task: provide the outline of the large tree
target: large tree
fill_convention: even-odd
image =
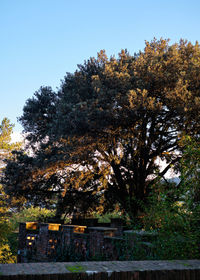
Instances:
[[[199,137],[200,77],[200,47],[197,42],[194,46],[189,42],[181,40],[178,44],[169,45],[169,40],[147,42],[144,50],[132,56],[126,51],[122,50],[117,58],[113,57],[107,58],[105,51],[101,51],[96,59],[92,57],[82,65],[78,65],[78,69],[73,74],[67,73],[58,92],[54,92],[48,87],[43,87],[30,99],[25,103],[23,115],[20,119],[26,133],[33,155],[17,154],[15,160],[8,164],[4,182],[8,191],[27,196],[33,200],[38,201],[38,196],[48,200],[53,196],[58,198],[59,211],[71,211],[76,202],[76,197],[80,198],[77,206],[81,207],[85,199],[90,197],[90,201],[95,203],[103,203],[106,210],[117,203],[131,217],[135,217],[141,209],[156,181],[160,180],[172,166],[179,162],[184,147],[178,143],[182,135],[186,134]],[[163,171],[159,169],[157,163],[158,158],[165,160],[167,164]],[[94,206],[90,203],[85,209]],[[71,199],[74,204],[69,208]]]

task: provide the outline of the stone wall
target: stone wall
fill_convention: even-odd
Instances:
[[[104,255],[108,254],[113,260],[117,260],[117,255],[115,252],[113,243],[122,231],[122,224],[118,219],[115,224],[114,219],[111,224],[117,227],[105,227],[105,224],[97,224],[97,220],[90,219],[88,222],[89,226],[83,225],[83,221],[78,220],[73,222],[81,225],[65,225],[55,224],[33,223],[21,223],[19,229],[18,263],[37,262],[41,262],[57,261],[58,257],[63,255],[67,257],[68,250],[74,250],[68,253],[72,253],[79,256],[81,260],[87,260],[96,256]]]
[[[97,280],[101,279],[106,280],[157,280],[155,279],[164,280],[196,280],[200,279],[200,260],[177,260],[175,261],[136,261],[122,262],[118,261],[106,262],[99,262],[57,263],[37,263],[9,264],[0,264],[0,280],[17,280],[21,279],[26,280],[56,280],[60,279],[65,280],[76,280],[80,279],[91,280]]]

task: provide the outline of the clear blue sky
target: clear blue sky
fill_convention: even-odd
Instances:
[[[105,49],[108,55],[117,54],[123,48],[127,48],[131,54],[143,49],[145,40],[151,41],[155,37],[170,38],[172,43],[178,42],[180,38],[187,39],[194,44],[196,40],[200,41],[200,0],[194,0],[122,0],[104,0],[100,1],[90,0],[0,0],[0,122],[3,117],[8,117],[15,126],[15,131],[21,131],[22,127],[17,122],[17,117],[21,116],[24,104],[28,98],[32,97],[35,91],[42,85],[48,85],[55,89],[60,86],[60,81],[64,76],[66,72],[74,72],[76,67],[91,56],[95,56],[99,50]]]

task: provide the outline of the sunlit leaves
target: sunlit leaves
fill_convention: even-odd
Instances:
[[[31,198],[29,191],[34,192],[34,202],[39,197],[48,197],[57,193],[63,205],[76,197],[87,194],[95,197],[96,201],[99,192],[104,205],[108,208],[108,203],[112,206],[116,203],[131,216],[137,215],[138,211],[142,211],[141,205],[146,201],[152,185],[161,178],[165,176],[166,172],[180,160],[183,148],[179,141],[184,133],[193,136],[199,134],[200,58],[200,47],[197,42],[194,46],[189,42],[181,40],[176,44],[170,45],[169,40],[159,39],[150,42],[146,42],[145,49],[132,57],[126,50],[122,50],[117,57],[108,58],[104,50],[97,54],[97,58],[93,57],[86,61],[72,74],[67,73],[58,91],[54,92],[48,87],[41,88],[25,105],[23,115],[20,119],[27,133],[27,138],[34,149],[34,157],[17,159],[12,169],[19,171],[20,177],[8,170],[12,165],[8,166],[5,184],[9,185],[11,191],[14,185],[19,194],[22,189]],[[167,165],[161,172],[156,162],[158,158],[165,160]]]

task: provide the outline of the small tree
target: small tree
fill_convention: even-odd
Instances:
[[[11,230],[11,227],[9,221],[10,216],[12,211],[12,207],[15,207],[17,202],[14,197],[9,197],[5,192],[5,191],[4,187],[0,184],[0,262],[2,263],[11,262],[15,262],[16,258],[12,255],[8,241],[8,236]],[[13,130],[14,125],[10,123],[10,121],[6,118],[4,118],[1,123],[0,128],[0,178],[1,178],[3,171],[3,169],[5,166],[4,160],[11,157],[11,153],[13,149],[19,149],[20,147],[20,143],[16,143],[10,144],[11,139],[11,135]]]

